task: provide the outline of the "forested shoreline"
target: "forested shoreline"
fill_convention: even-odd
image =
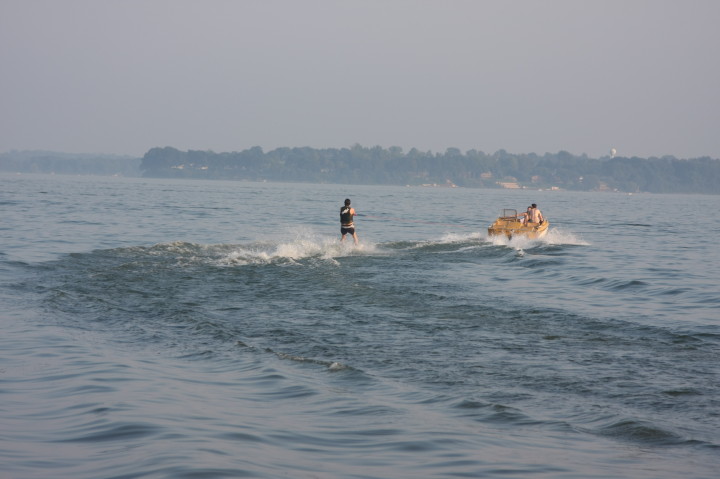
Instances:
[[[266,152],[260,146],[237,152],[219,153],[195,150],[182,151],[172,147],[152,148],[141,159],[108,155],[77,155],[41,152],[13,152],[0,154],[0,170],[7,171],[68,174],[94,174],[150,177],[356,184],[421,185],[487,188],[521,188],[632,192],[720,194],[720,160],[708,157],[685,159],[666,156],[660,158],[616,157],[591,158],[586,155],[577,156],[564,151],[543,154],[515,154],[502,150],[489,154],[475,150],[464,152],[451,147],[443,153],[422,152],[416,149],[405,152],[399,147],[384,148],[355,146],[348,148],[279,148]]]
[[[141,166],[145,176],[154,177],[233,179],[241,180],[359,184],[426,185],[496,188],[529,188],[632,192],[720,194],[720,160],[705,157],[685,160],[667,156],[662,158],[610,157],[595,159],[562,151],[554,154],[514,154],[501,150],[490,155],[473,149],[464,153],[453,147],[442,153],[423,152],[413,149],[406,153],[400,148],[363,147],[356,145],[350,148],[334,149],[294,148],[280,148],[265,152],[259,147],[231,153],[215,153],[211,151],[181,151],[171,147],[153,148],[145,154]]]

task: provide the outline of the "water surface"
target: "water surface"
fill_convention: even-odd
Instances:
[[[294,184],[0,175],[0,328],[0,459],[7,478],[387,477],[716,478],[719,454],[720,272],[712,233],[720,231],[720,219],[687,214],[713,208],[716,197]],[[487,238],[486,228],[502,208],[522,209],[535,201],[553,226],[543,240]],[[345,197],[353,198],[361,246],[339,245],[338,210]]]

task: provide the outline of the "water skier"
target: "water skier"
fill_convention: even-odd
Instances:
[[[346,234],[352,235],[355,245],[357,245],[359,240],[354,226],[353,219],[356,214],[355,210],[351,206],[351,199],[345,199],[344,204],[340,209],[341,235],[341,242],[344,242]]]

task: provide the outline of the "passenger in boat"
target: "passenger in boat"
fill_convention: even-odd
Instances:
[[[527,225],[528,222],[531,215],[532,207],[533,206],[528,206],[526,211],[527,212],[516,215],[521,218],[521,221],[523,226]]]
[[[357,245],[359,241],[357,234],[354,227],[353,218],[356,214],[355,210],[351,206],[351,199],[345,199],[344,204],[340,209],[341,233],[341,242],[344,242],[346,234],[350,234],[353,238],[354,242]]]
[[[528,210],[527,217],[527,223],[543,224],[544,218],[541,212],[537,207],[537,204],[533,203]]]

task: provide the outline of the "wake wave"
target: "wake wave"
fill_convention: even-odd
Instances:
[[[342,244],[335,238],[323,238],[300,236],[293,241],[280,243],[255,243],[248,245],[235,245],[232,250],[218,261],[233,265],[274,263],[281,262],[294,262],[305,259],[315,258],[334,262],[336,258],[367,254],[378,254],[378,248],[376,244],[365,242],[355,246],[350,239]]]
[[[232,266],[272,264],[293,264],[309,260],[336,263],[338,259],[356,256],[388,256],[404,251],[450,252],[470,251],[489,246],[505,246],[519,251],[545,245],[589,245],[586,241],[572,233],[553,228],[543,238],[532,240],[518,236],[508,239],[503,236],[488,237],[485,232],[455,233],[447,233],[435,239],[412,241],[396,241],[377,243],[366,240],[355,246],[349,239],[342,243],[335,237],[322,236],[307,232],[299,234],[293,239],[286,241],[257,241],[245,244],[199,244],[179,241],[146,246],[129,247],[94,253],[127,256],[135,259],[148,258],[160,259],[172,263],[185,265],[200,264],[213,264],[219,266]]]
[[[113,253],[125,256],[164,258],[168,260],[174,259],[178,262],[190,264],[197,263],[211,263],[220,266],[229,266],[263,264],[278,264],[293,263],[307,259],[318,259],[332,262],[338,258],[359,255],[382,254],[382,249],[376,244],[367,241],[355,246],[351,240],[341,243],[335,238],[302,235],[288,242],[258,241],[245,244],[220,244],[210,245],[182,242],[161,243],[147,247],[136,247],[115,249]]]
[[[487,240],[494,245],[499,246],[507,246],[521,249],[525,249],[537,245],[566,245],[589,246],[590,244],[581,237],[569,231],[566,231],[560,228],[550,228],[547,233],[541,238],[535,239],[531,239],[521,236],[514,236],[511,240],[504,236],[488,236]]]

